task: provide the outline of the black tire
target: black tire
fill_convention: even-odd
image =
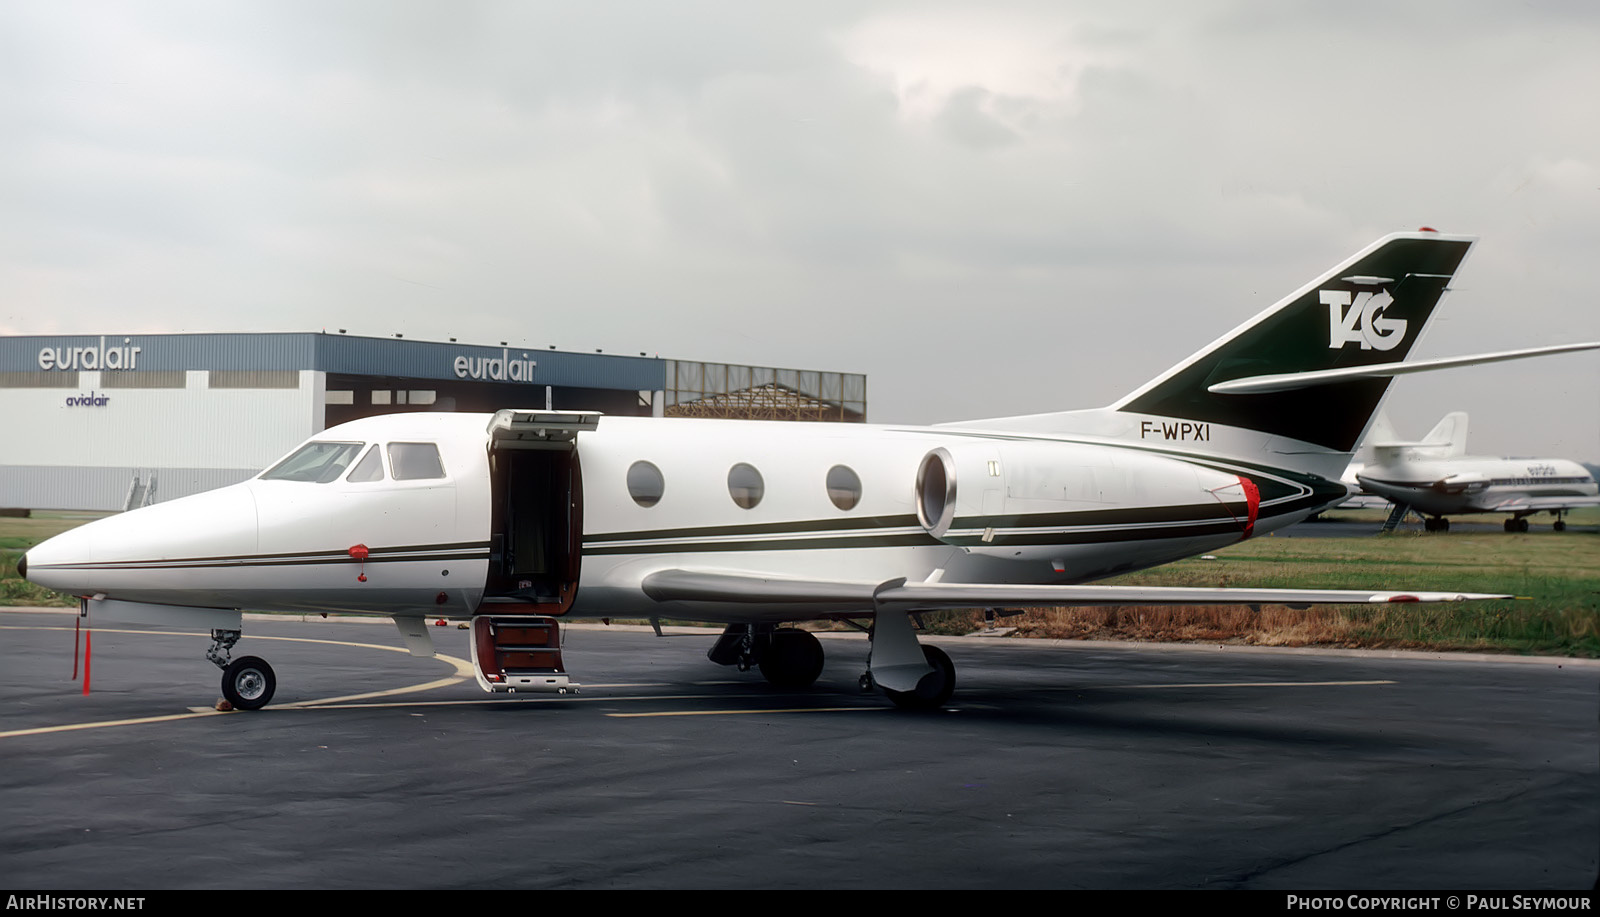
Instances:
[[[1564,520],[1558,519],[1553,523],[1553,530],[1558,532],[1565,531],[1567,526]]]
[[[1504,520],[1503,525],[1504,530],[1509,533],[1516,531],[1516,520],[1513,518],[1508,518]]]
[[[1516,531],[1518,532],[1525,533],[1529,531],[1529,521],[1525,518],[1518,518],[1516,521]]]
[[[276,683],[275,674],[271,666],[259,657],[247,656],[234,661],[224,670],[221,685],[223,695],[235,709],[244,710],[260,709],[268,704],[274,695]]]
[[[907,710],[936,710],[944,706],[952,697],[955,686],[955,667],[949,656],[937,647],[925,645],[922,647],[925,658],[934,671],[924,676],[913,691],[901,692],[884,689],[884,693],[897,707]]]
[[[763,677],[775,687],[793,689],[808,687],[819,677],[825,662],[824,652],[819,640],[809,632],[792,628],[781,628],[772,632],[759,664]]]

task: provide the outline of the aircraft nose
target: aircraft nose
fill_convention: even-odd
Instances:
[[[131,598],[134,591],[143,592],[178,578],[178,572],[195,560],[255,553],[257,538],[255,502],[249,490],[241,484],[114,515],[65,531],[31,548],[19,566],[30,582],[61,592],[80,595],[98,593]]]

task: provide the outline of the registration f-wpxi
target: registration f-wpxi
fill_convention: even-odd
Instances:
[[[560,658],[559,621],[580,617],[674,618],[727,625],[709,653],[712,662],[756,669],[777,686],[808,686],[824,667],[820,642],[792,622],[832,618],[871,625],[870,662],[862,680],[903,707],[934,707],[951,698],[956,670],[945,652],[918,642],[913,620],[922,609],[1035,605],[1374,603],[1496,598],[1440,592],[1113,587],[1093,581],[1219,548],[1293,524],[1348,497],[1340,476],[1397,374],[1532,355],[1527,351],[1404,363],[1474,240],[1427,230],[1382,238],[1109,407],[923,427],[641,418],[526,410],[480,415],[438,413],[381,415],[328,428],[250,481],[90,523],[33,547],[18,566],[36,584],[81,596],[89,620],[207,628],[225,696],[239,709],[264,707],[276,688],[273,669],[259,657],[231,658],[245,610],[392,615],[414,655],[432,655],[428,618],[470,618],[477,680],[488,691],[564,690],[571,686]]]

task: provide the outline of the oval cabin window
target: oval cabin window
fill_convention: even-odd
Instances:
[[[841,510],[852,510],[860,502],[862,487],[859,477],[851,468],[837,464],[828,470],[825,482],[829,498],[834,505]]]
[[[730,495],[736,505],[749,510],[759,504],[764,494],[764,483],[761,475],[753,466],[740,462],[731,468],[728,475],[728,486]]]
[[[628,490],[631,497],[640,507],[651,508],[659,502],[664,492],[664,478],[660,470],[652,463],[642,460],[634,462],[628,469],[626,480]]]

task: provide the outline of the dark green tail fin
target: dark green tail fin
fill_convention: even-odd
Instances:
[[[1218,394],[1208,390],[1218,383],[1249,377],[1338,369],[1405,360],[1475,239],[1421,231],[1388,235],[1112,406],[1113,410],[1233,426],[1319,445],[1341,452],[1352,452],[1392,381],[1387,378],[1369,378],[1259,394]]]

